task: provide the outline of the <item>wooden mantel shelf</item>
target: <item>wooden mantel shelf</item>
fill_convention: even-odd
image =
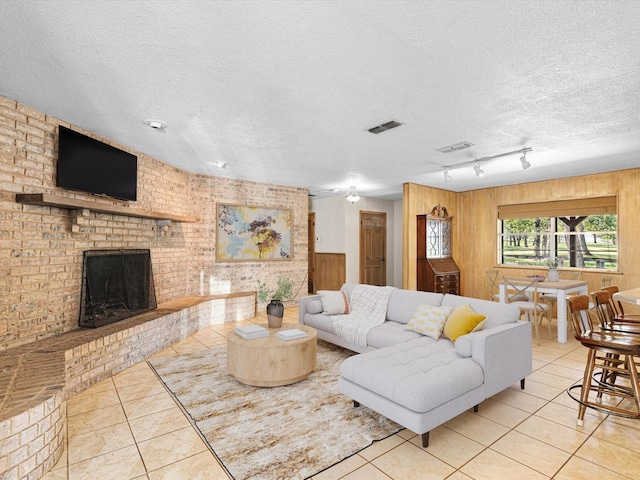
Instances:
[[[96,212],[113,214],[133,217],[189,223],[199,222],[199,217],[171,214],[139,209],[113,204],[105,204],[65,197],[51,194],[38,193],[36,194],[16,194],[16,202],[31,205],[47,206],[68,209],[87,209]]]

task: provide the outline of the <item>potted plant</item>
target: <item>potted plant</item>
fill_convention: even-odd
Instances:
[[[559,273],[558,268],[563,262],[561,258],[555,257],[548,257],[545,261],[546,266],[549,268],[548,279],[550,281],[559,281]]]
[[[257,296],[259,303],[265,303],[270,300],[266,307],[268,320],[268,324],[270,328],[281,328],[284,311],[284,306],[282,302],[293,299],[294,295],[293,290],[293,283],[292,279],[280,277],[277,282],[277,287],[274,293],[269,289],[266,283],[258,281],[258,287]]]

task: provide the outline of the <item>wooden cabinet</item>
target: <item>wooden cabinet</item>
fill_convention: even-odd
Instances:
[[[433,208],[429,215],[417,215],[417,290],[444,293],[460,294],[460,271],[452,256],[452,218],[448,214],[446,208],[438,206]]]

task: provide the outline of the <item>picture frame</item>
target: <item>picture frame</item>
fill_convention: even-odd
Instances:
[[[216,214],[216,258],[217,262],[268,261],[292,260],[293,256],[293,217],[291,209],[274,207],[228,204],[218,204]]]

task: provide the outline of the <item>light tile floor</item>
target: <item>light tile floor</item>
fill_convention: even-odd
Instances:
[[[421,448],[420,437],[407,429],[374,445],[315,476],[313,480],[402,480],[419,479],[482,480],[567,479],[595,480],[640,479],[640,421],[607,416],[591,411],[587,413],[584,427],[576,427],[577,405],[564,390],[582,376],[586,350],[570,336],[568,344],[559,344],[541,328],[541,341],[533,346],[534,372],[528,378],[523,392],[518,383],[480,404],[478,413],[466,412],[432,431],[428,449]],[[146,480],[216,479],[228,480],[228,476],[145,361],[69,399],[67,448],[63,457],[46,476],[45,480],[125,479]],[[236,323],[209,327],[157,355],[179,355],[226,345],[226,336],[235,328]],[[296,308],[286,310],[285,322],[297,323]],[[266,323],[265,315],[258,315],[251,322]]]

